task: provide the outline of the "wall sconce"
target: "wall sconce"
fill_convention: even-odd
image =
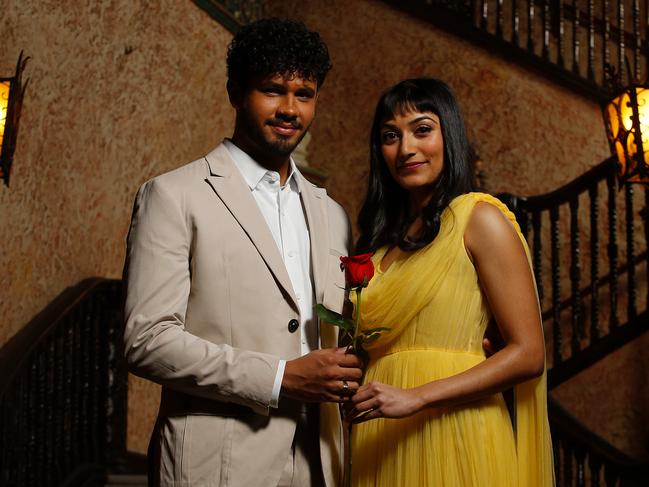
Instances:
[[[20,114],[24,93],[29,81],[28,79],[23,86],[21,82],[22,74],[29,57],[23,59],[23,53],[21,52],[17,63],[15,76],[8,78],[0,78],[0,176],[4,181],[5,185],[9,186],[9,179],[13,156],[16,145]]]
[[[649,183],[649,85],[631,83],[611,100],[603,105],[602,109],[607,133],[612,153],[617,157],[619,178],[622,183]]]

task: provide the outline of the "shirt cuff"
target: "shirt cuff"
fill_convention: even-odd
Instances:
[[[269,406],[273,408],[278,408],[279,398],[282,382],[285,368],[286,360],[280,360],[279,361],[275,379],[271,395]]]

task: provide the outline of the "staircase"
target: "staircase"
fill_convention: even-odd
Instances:
[[[578,94],[600,102],[609,98],[614,90],[632,80],[645,80],[649,71],[649,24],[648,20],[649,4],[648,0],[382,0],[401,10],[428,21],[437,26],[533,70],[538,74],[566,87]]]
[[[88,279],[66,290],[9,341],[0,351],[0,436],[4,441],[0,453],[0,486],[104,486],[107,473],[123,473],[132,465],[143,463],[139,457],[126,452],[126,422],[127,376],[121,353],[121,281],[105,279]],[[125,485],[134,478],[110,477],[114,485]]]
[[[515,213],[523,233],[529,242],[547,339],[548,389],[552,390],[637,337],[649,330],[647,243],[649,239],[649,222],[644,221],[649,203],[649,192],[642,186],[639,191],[633,186],[617,187],[615,160],[608,159],[565,186],[547,194],[531,197],[519,197],[508,194],[498,195]],[[557,485],[594,485],[621,486],[649,485],[649,465],[633,460],[588,429],[555,401],[550,399],[550,420],[554,442]]]

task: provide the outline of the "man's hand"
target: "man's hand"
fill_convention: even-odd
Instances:
[[[504,348],[505,344],[497,325],[494,320],[491,320],[485,332],[482,343],[483,349],[487,358]]]
[[[362,376],[361,361],[357,356],[345,353],[346,348],[333,348],[314,351],[297,359],[286,361],[280,396],[307,402],[346,402],[358,389],[360,380]]]

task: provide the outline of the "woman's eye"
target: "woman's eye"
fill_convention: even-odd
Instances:
[[[424,135],[429,133],[432,131],[432,127],[431,127],[427,125],[421,125],[416,128],[415,133],[418,134]]]
[[[397,134],[394,132],[384,132],[381,137],[382,141],[384,144],[388,144],[394,141],[398,138]]]

